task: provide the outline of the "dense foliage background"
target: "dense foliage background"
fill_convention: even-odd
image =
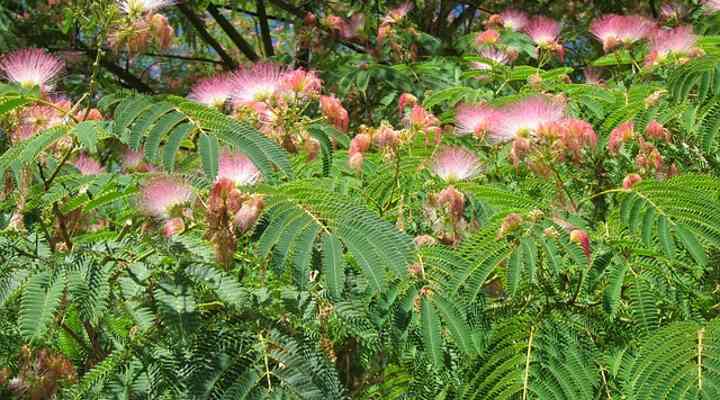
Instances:
[[[17,399],[720,399],[720,134],[720,3],[716,1],[508,1],[117,0],[17,0],[0,3],[0,272],[0,398]]]

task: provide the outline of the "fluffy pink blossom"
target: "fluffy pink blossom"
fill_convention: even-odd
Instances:
[[[622,144],[628,142],[633,139],[635,135],[634,130],[634,125],[632,121],[628,121],[623,123],[619,125],[611,131],[608,142],[608,149],[609,153],[613,154],[617,154]]]
[[[529,21],[529,17],[525,12],[514,9],[508,9],[499,14],[501,24],[504,28],[509,29],[515,31],[520,31],[525,28]]]
[[[176,177],[160,175],[154,177],[149,180],[142,186],[139,197],[139,204],[144,213],[150,216],[167,219],[173,217],[173,213],[177,207],[187,204],[193,199],[193,194],[192,187],[188,184]]]
[[[511,55],[502,50],[492,47],[486,47],[480,50],[480,54],[481,56],[498,64],[506,65],[510,63],[512,59]],[[472,62],[471,65],[473,69],[482,70],[488,70],[492,69],[492,65],[486,62]]]
[[[265,101],[277,94],[282,87],[285,70],[283,67],[275,64],[260,63],[249,66],[242,67],[232,73],[231,79],[232,90],[231,99],[237,105],[246,105],[253,102]]]
[[[351,169],[357,172],[361,171],[364,161],[364,157],[363,153],[357,152],[350,154],[350,155],[348,159],[348,164]]]
[[[713,14],[719,12],[720,12],[720,0],[704,0],[702,3],[704,9],[707,15],[708,14]]]
[[[233,92],[234,85],[230,74],[223,74],[207,78],[201,80],[192,87],[190,92],[188,98],[208,106],[221,108],[230,98]]]
[[[670,141],[670,134],[668,130],[661,124],[657,120],[652,120],[647,126],[645,130],[647,137],[658,140],[665,141]]]
[[[471,134],[481,137],[485,135],[494,121],[497,115],[497,110],[486,104],[462,104],[457,107],[455,120],[458,134],[462,135]]]
[[[492,45],[496,43],[500,38],[500,34],[496,30],[492,29],[487,29],[487,30],[480,32],[476,35],[475,40],[476,45],[480,46],[485,45]]]
[[[423,107],[417,104],[412,107],[409,113],[405,116],[404,121],[407,126],[422,130],[427,128],[439,126],[440,122],[433,114],[429,112]]]
[[[160,9],[176,3],[176,0],[117,0],[120,10],[126,14],[133,15],[141,15],[141,14],[154,12]]]
[[[221,152],[218,163],[218,172],[217,179],[228,179],[238,186],[252,185],[259,181],[262,177],[260,172],[248,157],[241,153],[225,150]]]
[[[490,131],[488,137],[491,142],[503,142],[511,140],[518,135],[523,136],[535,134],[538,128],[545,124],[557,121],[563,118],[565,114],[565,103],[545,96],[533,96],[505,106],[500,109],[497,115],[495,123],[490,127]]]
[[[100,163],[96,160],[84,153],[81,153],[76,160],[73,165],[77,168],[82,175],[96,175],[104,172],[104,169]]]
[[[176,217],[167,220],[164,222],[162,231],[164,236],[168,238],[184,231],[185,229],[185,225],[183,219],[180,217]]]
[[[645,61],[646,66],[651,66],[664,60],[671,55],[678,55],[689,56],[696,55],[700,50],[695,47],[697,38],[694,34],[691,26],[682,26],[672,29],[662,29],[656,31],[650,40],[650,51]]]
[[[590,242],[588,234],[583,230],[579,229],[575,229],[570,232],[570,240],[575,243],[581,246],[586,257],[590,258],[591,254]]]
[[[550,18],[543,16],[534,16],[524,28],[524,32],[539,46],[548,46],[557,42],[561,29],[560,23]]]
[[[348,131],[349,123],[349,115],[346,109],[342,105],[341,103],[334,95],[330,96],[324,96],[320,96],[320,103],[321,111],[336,128],[344,132]]]
[[[307,97],[315,97],[319,95],[321,90],[322,81],[314,71],[307,71],[301,68],[289,71],[282,76],[282,89]]]
[[[647,37],[655,30],[655,23],[646,17],[633,15],[627,16],[610,14],[603,16],[593,21],[590,27],[590,32],[598,38],[603,44],[603,49],[607,52],[622,44],[629,45]]]
[[[462,147],[446,147],[435,154],[432,163],[432,172],[446,182],[452,182],[466,180],[476,176],[481,170],[481,165],[477,156],[472,152]]]
[[[46,91],[52,89],[54,81],[60,74],[64,67],[64,62],[53,55],[46,53],[43,49],[32,48],[19,50],[3,55],[0,59],[0,74],[9,81],[16,83],[24,87],[38,87],[42,90]]]
[[[371,142],[370,136],[366,133],[359,133],[351,140],[349,148],[349,154],[361,153],[365,153],[369,149]]]
[[[28,139],[41,131],[57,126],[63,123],[63,118],[59,111],[53,107],[42,105],[34,105],[23,109],[20,115],[19,123],[12,135],[13,141],[16,143],[20,141]]]

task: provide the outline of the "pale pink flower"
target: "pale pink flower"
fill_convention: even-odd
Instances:
[[[390,23],[388,24],[396,23],[403,19],[407,14],[414,6],[411,1],[406,1],[399,6],[395,8],[390,10],[388,14],[383,18],[383,23]]]
[[[271,98],[282,88],[283,78],[285,71],[284,67],[274,64],[260,63],[238,69],[232,73],[231,79],[232,90],[231,99],[235,104],[244,105],[252,102],[265,101]]]
[[[168,238],[184,231],[185,229],[185,225],[183,219],[180,217],[176,217],[167,220],[164,222],[162,231],[164,236]]]
[[[378,148],[383,149],[395,146],[399,142],[400,138],[400,133],[396,131],[390,126],[383,124],[375,133],[373,137],[373,141]]]
[[[483,48],[480,52],[481,56],[492,61],[496,63],[505,65],[510,63],[511,59],[512,59],[511,55],[502,50],[495,48]]]
[[[225,150],[221,152],[218,163],[218,172],[217,179],[228,179],[238,186],[252,185],[258,182],[262,177],[260,172],[248,157],[241,153]]]
[[[435,116],[420,105],[416,104],[412,108],[410,112],[405,116],[404,121],[406,126],[411,127],[422,130],[427,128],[439,126],[440,122]]]
[[[174,214],[176,208],[189,203],[193,198],[193,191],[191,186],[178,178],[170,176],[159,175],[149,179],[141,188],[139,198],[139,204],[144,213],[154,217],[167,219],[177,215]]]
[[[631,188],[636,184],[641,181],[642,181],[642,177],[635,173],[633,173],[626,176],[623,181],[623,188],[627,190]]]
[[[206,78],[201,80],[192,87],[188,97],[190,99],[205,105],[212,107],[222,108],[226,102],[230,99],[234,89],[234,81],[231,79],[232,75],[226,73],[221,75]]]
[[[0,72],[7,80],[28,88],[37,87],[44,91],[51,90],[55,80],[60,74],[64,67],[64,62],[53,55],[46,53],[44,49],[31,48],[18,50],[4,55],[0,58]]]
[[[462,147],[447,147],[436,153],[432,161],[432,172],[446,182],[452,182],[466,180],[472,178],[481,172],[481,165],[477,156],[472,152]]]
[[[349,154],[351,155],[357,153],[365,153],[369,149],[371,142],[370,136],[366,133],[359,133],[351,140],[349,148]]]
[[[608,149],[609,153],[613,154],[617,154],[622,144],[628,142],[633,139],[635,135],[634,130],[634,125],[632,121],[628,121],[619,125],[611,131],[608,142]]]
[[[545,96],[533,96],[505,106],[500,109],[497,115],[495,123],[490,127],[490,131],[488,137],[491,142],[503,142],[511,140],[517,136],[534,135],[539,127],[545,124],[557,121],[563,118],[565,114],[565,103]]]
[[[478,137],[482,137],[488,132],[490,125],[494,122],[497,115],[497,110],[486,104],[483,103],[479,104],[462,104],[457,107],[455,121],[458,135],[474,134]]]
[[[524,28],[524,32],[539,46],[548,46],[556,42],[559,36],[561,29],[560,23],[550,18],[543,16],[534,16]]]
[[[593,21],[590,27],[590,32],[598,38],[603,44],[603,48],[606,52],[611,50],[621,44],[629,45],[647,37],[654,31],[656,26],[654,22],[645,17],[633,15],[627,16],[610,14],[603,16]]]
[[[302,68],[297,68],[299,69],[292,70],[285,73],[282,78],[282,88],[287,91],[290,91],[302,96],[311,97],[315,97],[319,95],[321,90],[322,81],[314,71],[307,71]]]
[[[357,172],[361,171],[363,166],[364,158],[363,153],[357,152],[356,153],[352,153],[348,159],[348,164],[351,169]]]
[[[492,29],[487,29],[487,30],[480,32],[476,35],[475,40],[476,45],[480,46],[487,45],[492,45],[496,43],[500,38],[500,34],[496,30]]]
[[[97,175],[103,173],[104,169],[100,163],[96,160],[90,157],[86,153],[81,153],[76,160],[73,165],[77,168],[82,175]]]
[[[44,130],[63,124],[63,117],[56,108],[43,105],[34,105],[25,108],[21,111],[18,125],[13,133],[12,138],[15,143],[25,140]]]
[[[720,12],[720,0],[704,0],[702,3],[704,9],[707,15],[708,14],[713,14],[719,12]]]
[[[136,16],[141,14],[154,12],[173,4],[176,3],[176,0],[117,0],[120,9],[123,13]]]
[[[668,130],[661,124],[657,120],[652,120],[647,126],[645,132],[648,137],[658,140],[666,141],[670,142],[670,134]]]
[[[233,222],[236,228],[242,233],[248,231],[256,222],[264,206],[264,201],[262,197],[258,196],[254,196],[244,202],[234,217]]]
[[[697,38],[694,34],[691,26],[681,26],[673,29],[663,29],[657,30],[650,40],[650,51],[645,61],[646,66],[651,66],[662,61],[671,55],[691,56],[697,54],[700,50],[695,47]]]
[[[499,14],[501,23],[504,28],[509,29],[515,31],[520,31],[525,28],[529,21],[529,17],[525,12],[514,9],[508,9]]]
[[[128,170],[134,170],[140,167],[144,159],[144,155],[143,151],[135,151],[129,148],[122,154],[123,167]]]
[[[348,131],[349,121],[349,115],[346,109],[342,106],[341,102],[333,95],[329,96],[320,95],[320,103],[321,111],[329,121],[331,123],[338,129],[344,132]]]

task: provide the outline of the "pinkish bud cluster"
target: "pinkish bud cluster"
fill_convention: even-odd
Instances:
[[[451,245],[456,245],[461,239],[466,228],[467,223],[464,218],[465,206],[465,198],[462,192],[452,186],[448,186],[437,194],[430,194],[424,208],[426,216],[433,226],[434,234],[441,242]]]
[[[320,96],[320,107],[322,112],[329,122],[339,130],[346,132],[349,126],[349,115],[346,109],[342,105],[340,101],[334,95],[328,96]]]
[[[570,232],[570,240],[575,243],[579,245],[583,250],[583,252],[588,259],[590,259],[591,255],[590,240],[588,234],[583,230],[579,229],[575,229]]]
[[[232,180],[228,178],[221,178],[216,181],[211,190],[208,198],[206,216],[208,227],[205,237],[214,245],[218,262],[224,265],[230,264],[237,245],[237,233],[241,234],[248,231],[256,222],[259,217],[264,206],[263,198],[259,195],[248,195],[239,191]]]
[[[627,175],[623,180],[623,188],[627,190],[627,189],[631,189],[634,185],[642,181],[642,177],[639,174],[634,173]]]
[[[496,44],[500,38],[500,33],[493,29],[487,29],[487,30],[480,32],[476,35],[475,40],[476,45],[481,46],[487,46]]]
[[[619,125],[611,131],[610,136],[608,142],[608,152],[611,154],[617,154],[623,144],[632,141],[635,137],[634,126],[633,122],[629,121],[623,123]]]
[[[496,238],[499,240],[505,237],[509,234],[520,228],[524,220],[520,214],[516,213],[509,213],[503,220],[497,233]]]

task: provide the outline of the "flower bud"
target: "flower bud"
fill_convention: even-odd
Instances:
[[[626,176],[623,181],[623,188],[627,190],[632,188],[635,184],[641,181],[642,181],[642,177],[639,175],[635,173]]]
[[[185,230],[185,226],[184,222],[182,218],[177,217],[165,221],[163,225],[163,235],[168,238],[172,236],[180,233]]]
[[[348,160],[348,164],[351,169],[357,172],[361,171],[363,166],[364,158],[363,154],[358,152],[358,153],[351,154]]]
[[[579,229],[575,229],[570,232],[570,240],[575,243],[581,246],[586,257],[590,258],[591,252],[589,238],[588,234],[583,230]]]
[[[652,120],[646,128],[645,132],[648,137],[653,139],[665,141],[669,141],[670,135],[667,129],[661,124],[655,120]]]

